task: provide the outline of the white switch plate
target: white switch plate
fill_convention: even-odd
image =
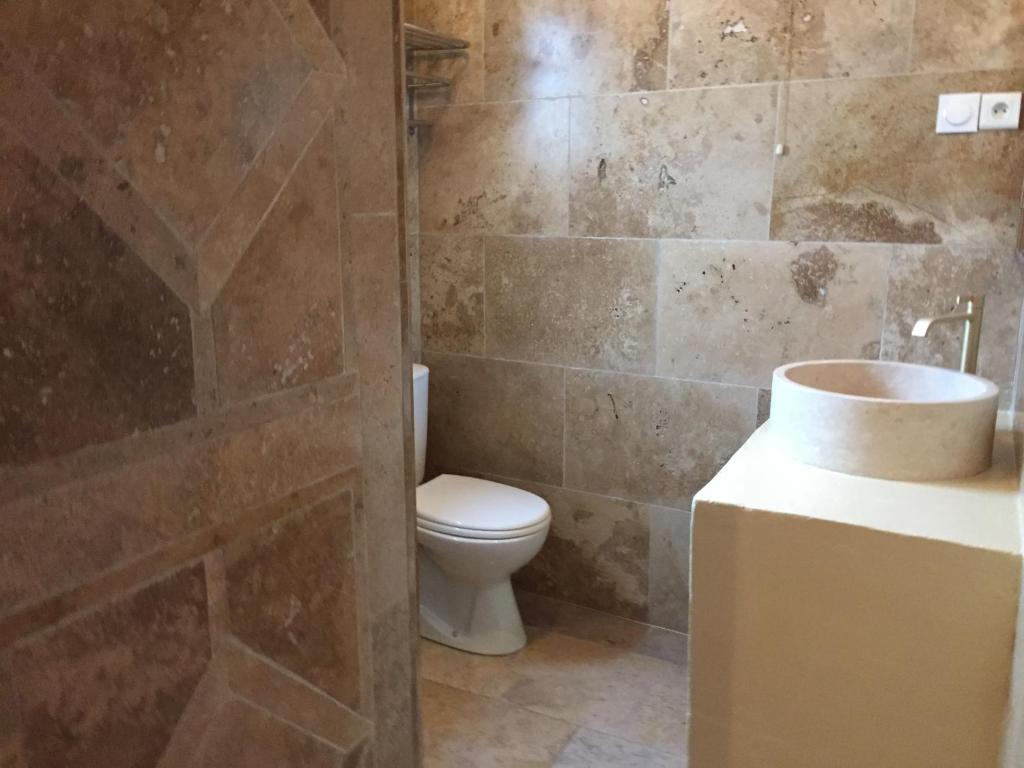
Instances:
[[[993,93],[983,94],[981,101],[979,128],[983,130],[1017,130],[1020,125],[1022,93]]]
[[[981,93],[963,93],[959,94],[944,94],[939,97],[939,102],[936,126],[936,133],[943,134],[974,133],[978,131]]]

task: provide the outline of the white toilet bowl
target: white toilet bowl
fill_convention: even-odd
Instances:
[[[419,544],[420,609],[421,633],[424,637],[470,652],[492,655],[512,653],[525,646],[526,638],[510,581],[511,574],[528,563],[537,554],[546,539],[550,523],[550,509],[543,499],[526,491],[480,479],[443,474],[417,489],[417,537]]]
[[[528,563],[541,549],[550,527],[550,509],[546,501],[535,494],[491,481],[445,474],[417,487],[417,527],[420,604],[420,632],[424,637],[460,649],[481,654],[496,655],[512,653],[525,646],[526,638],[510,581],[511,574]],[[416,364],[413,371],[417,484],[423,482],[425,462],[429,370]]]

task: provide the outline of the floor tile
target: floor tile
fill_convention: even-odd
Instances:
[[[580,729],[559,756],[554,765],[555,768],[685,768],[686,759],[659,751],[599,732],[586,729]]]
[[[572,724],[521,709],[501,700],[487,698],[426,680],[421,688],[424,734],[424,768],[540,768],[551,765],[576,728]]]

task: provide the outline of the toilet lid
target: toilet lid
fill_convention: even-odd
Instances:
[[[486,480],[453,475],[441,475],[417,488],[417,514],[421,523],[432,524],[451,530],[498,532],[518,531],[535,528],[550,519],[550,508],[544,499],[526,491]]]

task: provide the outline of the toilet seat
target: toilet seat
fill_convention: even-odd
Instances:
[[[417,524],[420,528],[455,537],[476,539],[499,540],[518,538],[546,531],[550,520],[550,508],[545,500],[532,493],[491,481],[454,475],[441,475],[417,488]]]

